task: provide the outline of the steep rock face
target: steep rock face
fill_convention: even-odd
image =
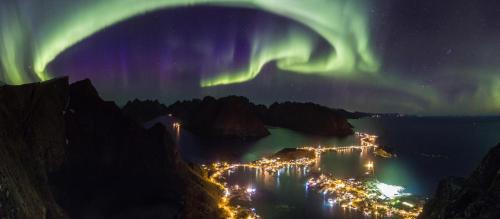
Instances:
[[[258,138],[269,135],[268,131],[261,120],[257,117],[253,111],[253,105],[245,97],[229,96],[223,98],[217,99],[210,97],[205,97],[202,101],[198,100],[178,102],[169,107],[172,114],[182,120],[183,125],[195,133],[205,136],[214,137],[237,138]]]
[[[61,170],[65,158],[64,125],[63,111],[67,102],[68,84],[67,79],[61,79],[41,83],[17,86],[6,86],[0,87],[0,209],[0,218],[66,218],[64,211],[56,202],[50,186],[50,175]]]
[[[309,103],[294,103],[290,102],[280,103],[275,103],[268,108],[263,105],[256,105],[250,102],[247,98],[234,96],[229,96],[222,98],[216,99],[212,97],[206,97],[202,100],[196,99],[189,101],[177,102],[169,107],[169,112],[182,120],[187,128],[196,133],[209,136],[224,137],[247,137],[256,138],[265,136],[269,134],[263,125],[277,126],[311,134],[330,136],[342,136],[353,134],[352,126],[348,123],[346,119],[338,114],[338,110],[331,109],[320,105]]]
[[[128,101],[122,109],[123,114],[133,119],[140,124],[144,124],[144,123],[163,115],[167,115],[167,107],[156,100],[146,100],[142,101],[142,100],[135,99],[132,101]]]
[[[476,170],[467,178],[449,178],[440,182],[433,198],[428,201],[425,206],[420,218],[455,218],[459,219],[488,218],[500,218],[500,143],[488,152]]]
[[[63,202],[68,204],[68,209],[74,209],[77,215],[88,215],[93,218],[97,217],[110,218],[115,217],[120,218],[147,215],[162,217],[177,217],[192,214],[201,217],[216,217],[216,200],[212,197],[202,188],[211,186],[200,178],[180,160],[172,138],[168,134],[163,126],[157,125],[146,131],[141,126],[122,116],[120,110],[114,103],[101,100],[88,79],[71,85],[70,90],[70,101],[66,118],[69,145],[68,152],[69,156],[68,169],[63,175],[61,184],[70,186],[64,192],[69,198]],[[193,193],[207,202],[207,206],[192,197]],[[87,207],[84,203],[91,203]],[[188,205],[194,205],[194,209]]]
[[[157,124],[148,130],[122,115],[120,109],[112,102],[103,101],[88,79],[69,86],[66,78],[41,83],[18,86],[8,86],[0,88],[0,124],[6,127],[1,129],[0,142],[0,169],[1,173],[0,184],[0,214],[8,215],[13,214],[17,218],[218,218],[220,214],[217,205],[219,190],[200,176],[201,172],[193,170],[180,159],[172,139],[163,126]]]
[[[353,134],[352,126],[347,121],[344,117],[337,115],[335,111],[329,108],[311,103],[304,103],[286,102],[284,103],[275,103],[271,105],[264,116],[265,123],[269,125],[282,127],[306,133],[327,136],[344,136]]]

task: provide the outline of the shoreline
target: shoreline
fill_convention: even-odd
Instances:
[[[237,202],[241,203],[241,199],[250,200],[255,192],[255,188],[249,187],[245,190],[238,186],[228,185],[224,177],[224,173],[231,173],[237,171],[240,167],[256,169],[258,171],[265,171],[271,174],[279,175],[281,169],[290,167],[303,168],[306,173],[311,170],[321,177],[311,177],[308,181],[307,186],[313,187],[318,186],[317,190],[322,192],[329,191],[329,195],[337,195],[341,194],[344,196],[355,197],[356,203],[352,200],[346,203],[342,202],[348,199],[335,199],[343,207],[355,210],[360,209],[364,215],[399,215],[415,219],[422,210],[423,201],[414,201],[417,203],[411,203],[404,201],[407,205],[389,206],[386,199],[377,199],[371,196],[361,195],[376,190],[373,185],[388,185],[378,183],[372,184],[366,184],[364,179],[342,179],[328,178],[321,172],[319,168],[315,169],[312,165],[319,164],[322,153],[333,152],[342,153],[356,150],[365,151],[371,151],[376,157],[378,149],[391,156],[380,156],[387,159],[394,156],[387,152],[376,143],[378,136],[357,132],[355,134],[359,139],[360,145],[317,147],[306,146],[294,148],[285,148],[266,158],[265,157],[252,162],[244,163],[236,163],[218,162],[202,166],[207,171],[210,181],[219,186],[224,193],[224,195],[219,204],[229,218],[255,218],[259,217],[254,208],[249,207],[243,208],[233,203]],[[369,177],[374,177],[374,163],[371,161],[364,166],[368,169],[366,173]],[[349,189],[340,189],[339,184],[335,188],[327,187],[333,184],[329,182],[337,182],[343,185],[354,183]],[[249,202],[245,205],[252,206]],[[373,208],[373,206],[379,206],[379,208]],[[382,194],[379,190],[378,194]],[[362,205],[358,203],[365,203]]]

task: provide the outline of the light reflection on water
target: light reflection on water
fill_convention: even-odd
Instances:
[[[374,170],[373,161],[376,158],[367,150],[358,150],[356,149],[349,152],[326,152],[322,154],[320,159],[312,166],[294,166],[281,168],[275,173],[258,168],[252,168],[238,167],[232,171],[228,171],[223,176],[225,182],[231,187],[235,185],[251,188],[257,188],[258,192],[253,195],[253,200],[249,206],[255,208],[257,213],[265,218],[303,218],[307,217],[320,218],[366,218],[361,211],[348,208],[343,208],[339,205],[333,203],[330,197],[318,192],[318,190],[310,191],[306,182],[313,176],[317,176],[319,167],[322,173],[335,176],[335,178],[356,178],[360,179],[368,177],[371,180],[378,178],[375,171],[366,171],[369,170]],[[342,174],[335,174],[338,170],[342,170]]]
[[[252,143],[251,150],[244,154],[244,155],[241,159],[242,162],[248,162],[256,160],[261,158],[265,156],[273,154],[282,149],[287,147],[291,147],[293,148],[307,145],[310,146],[316,146],[320,145],[327,146],[335,145],[340,146],[345,146],[349,145],[358,144],[358,140],[354,135],[343,138],[336,138],[304,135],[300,133],[282,128],[278,128],[270,127],[269,130],[272,134],[268,137],[264,138]]]
[[[343,209],[337,205],[329,205],[326,197],[318,192],[312,191],[306,186],[307,174],[304,174],[304,168],[298,167],[283,168],[279,175],[260,170],[241,167],[229,176],[226,175],[228,184],[233,185],[250,186],[258,189],[252,199],[251,205],[255,208],[257,213],[264,218],[336,218],[365,218],[360,212],[356,212]]]
[[[367,156],[354,152],[349,154],[331,153],[324,153],[319,165],[326,172],[330,172],[339,177],[355,177],[363,174],[365,162],[369,159],[375,161],[375,174],[378,180],[385,183],[405,186],[408,192],[425,196],[431,196],[439,180],[449,175],[466,176],[473,170],[488,150],[500,141],[500,118],[406,118],[374,119],[369,118],[350,121],[357,131],[378,135],[378,145],[393,147],[398,155],[398,158],[388,159]],[[291,167],[280,172],[279,176],[274,176],[251,169],[232,173],[228,180],[247,185],[248,183],[255,184],[257,191],[253,203],[258,213],[265,218],[330,218],[334,217],[347,218],[365,218],[356,214],[347,214],[338,208],[328,206],[325,200],[317,193],[306,190],[305,183],[307,179],[302,172]],[[210,163],[214,161],[232,160],[242,162],[252,161],[274,153],[286,147],[297,147],[307,145],[341,146],[354,144],[358,140],[353,136],[340,139],[311,136],[280,128],[270,128],[271,135],[260,140],[248,143],[234,142],[219,142],[215,143],[197,139],[187,131],[181,130],[179,142],[181,153],[185,159],[200,163]],[[445,157],[431,158],[425,155],[441,155]]]

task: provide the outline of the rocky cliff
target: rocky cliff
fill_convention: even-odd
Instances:
[[[169,111],[176,117],[180,119],[185,127],[195,133],[203,136],[214,137],[249,139],[254,139],[270,135],[263,122],[253,111],[253,104],[247,99],[243,97],[233,96],[229,96],[218,99],[211,97],[206,97],[202,100],[197,100],[177,102],[169,107]]]
[[[169,107],[169,112],[185,123],[185,127],[196,133],[208,136],[225,137],[256,138],[262,137],[269,134],[264,125],[277,126],[294,130],[310,134],[330,136],[342,136],[353,134],[352,126],[347,121],[344,117],[339,115],[337,110],[332,109],[312,103],[301,103],[289,102],[272,104],[269,108],[263,105],[256,105],[250,102],[247,98],[234,96],[227,97],[216,99],[212,97],[206,97],[202,100],[196,99],[189,101],[177,102]]]
[[[265,123],[272,126],[278,126],[310,134],[329,136],[346,136],[354,133],[351,126],[344,117],[338,115],[334,110],[317,104],[309,103],[283,102],[285,103],[275,103],[271,105],[263,116]]]
[[[68,100],[69,87],[66,79],[43,83],[15,86],[6,86],[0,87],[0,200],[0,218],[66,218],[67,214],[56,201],[56,197],[51,186],[52,175],[62,170],[66,155],[64,111]]]
[[[495,218],[500,218],[500,144],[490,150],[473,173],[467,178],[452,177],[445,179],[440,182],[434,195],[426,204],[420,218],[425,219],[435,219],[454,218],[458,219]]]
[[[156,118],[163,115],[167,115],[167,107],[156,100],[141,100],[135,99],[132,101],[128,101],[122,109],[123,114],[133,119],[140,124],[143,124]]]
[[[200,172],[192,168],[180,159],[172,139],[163,126],[157,124],[148,130],[123,115],[120,109],[112,102],[103,101],[89,81],[85,80],[69,85],[67,79],[63,78],[40,83],[17,86],[5,86],[0,88],[0,196],[0,217],[23,218],[217,218],[221,215],[216,205],[221,191],[205,180]]]

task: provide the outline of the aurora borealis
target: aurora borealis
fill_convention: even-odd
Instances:
[[[157,98],[165,102],[207,95],[222,96],[232,94],[245,95],[256,102],[269,103],[279,100],[313,101],[330,106],[362,111],[431,114],[495,114],[500,112],[500,98],[499,49],[498,2],[471,3],[466,1],[446,1],[435,3],[413,1],[323,0],[313,1],[291,0],[274,1],[270,0],[154,0],[150,1],[130,0],[76,0],[71,2],[62,0],[1,0],[0,13],[0,80],[14,85],[68,75],[74,80],[90,77],[105,98],[123,101],[133,98]]]

